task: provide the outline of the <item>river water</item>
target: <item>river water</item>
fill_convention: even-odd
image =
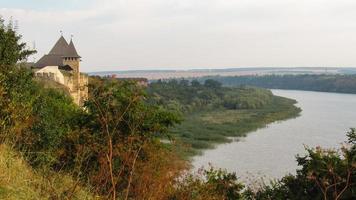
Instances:
[[[311,147],[319,146],[330,148],[338,148],[346,139],[346,132],[352,127],[356,127],[356,95],[350,94],[326,93],[320,92],[282,90],[272,90],[275,95],[296,99],[298,102],[297,106],[302,108],[302,112],[300,116],[294,119],[273,123],[264,128],[248,134],[247,137],[239,138],[239,141],[220,145],[215,149],[204,151],[203,155],[195,157],[193,161],[193,165],[195,169],[211,164],[216,167],[226,169],[231,172],[236,172],[241,179],[247,181],[245,177],[264,177],[264,179],[279,178],[288,173],[294,174],[297,168],[297,164],[295,158],[296,154],[305,155],[304,145]]]

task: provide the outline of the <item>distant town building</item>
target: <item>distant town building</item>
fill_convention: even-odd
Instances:
[[[35,63],[33,68],[35,76],[38,77],[52,80],[65,86],[76,104],[82,106],[84,102],[88,97],[88,76],[80,72],[80,64],[81,58],[78,54],[74,45],[74,44],[71,38],[69,45],[63,36],[61,36],[49,53],[45,55]]]

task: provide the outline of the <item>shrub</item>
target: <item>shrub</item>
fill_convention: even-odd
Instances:
[[[169,199],[174,200],[234,200],[243,199],[242,191],[244,187],[243,184],[238,182],[237,177],[235,173],[228,173],[227,171],[219,169],[215,169],[211,167],[211,168],[207,170],[201,169],[197,176],[192,175],[188,175],[181,180],[176,186],[175,190],[171,195]]]

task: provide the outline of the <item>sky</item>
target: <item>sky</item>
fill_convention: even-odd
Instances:
[[[190,69],[246,67],[352,67],[356,66],[356,0],[350,0],[60,0],[0,0],[0,15],[6,20],[12,18],[18,21],[19,31],[23,36],[23,40],[31,47],[35,44],[38,53],[29,60],[37,60],[49,51],[60,36],[60,30],[69,41],[71,34],[78,52],[82,57],[82,71],[94,71],[157,69]]]

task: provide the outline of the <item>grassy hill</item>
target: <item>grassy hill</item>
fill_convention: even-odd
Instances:
[[[26,163],[20,154],[10,148],[9,146],[2,144],[0,147],[0,199],[9,200],[24,200],[67,199],[87,200],[96,199],[84,188],[79,186],[77,182],[70,176],[65,174],[40,171],[36,171]]]

